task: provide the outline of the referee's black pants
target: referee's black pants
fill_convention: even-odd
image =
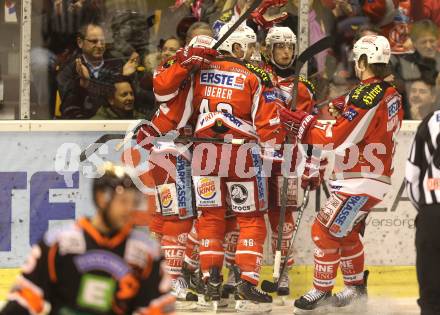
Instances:
[[[416,235],[415,240],[417,257],[416,258],[416,265],[420,297],[418,303],[421,309],[421,315],[440,315],[440,205],[434,206],[426,206],[421,208],[416,220]]]

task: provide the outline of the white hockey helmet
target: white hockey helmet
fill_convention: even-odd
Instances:
[[[221,44],[218,50],[222,50],[227,52],[234,56],[232,48],[234,44],[239,44],[242,48],[244,52],[244,56],[246,56],[249,46],[249,44],[254,44],[258,41],[255,33],[251,28],[247,26],[242,24]],[[226,24],[219,30],[218,38],[220,38],[228,31],[232,24]],[[245,57],[241,58],[242,59]]]
[[[276,63],[273,57],[273,48],[275,44],[280,43],[291,45],[295,46],[296,42],[296,36],[292,30],[288,27],[275,26],[270,28],[266,36],[266,40],[265,40],[267,48],[270,53],[270,58],[272,63],[275,64],[281,68],[286,68],[290,67],[293,62],[293,57],[290,64],[286,66],[282,67]]]
[[[353,51],[354,58],[355,62],[358,62],[360,57],[365,54],[367,58],[369,64],[380,63],[388,64],[391,54],[390,44],[386,37],[378,35],[368,35],[362,37],[354,44]]]
[[[205,35],[199,35],[192,38],[192,39],[188,45],[188,46],[193,47],[199,47],[212,48],[217,42],[218,41],[209,36]]]

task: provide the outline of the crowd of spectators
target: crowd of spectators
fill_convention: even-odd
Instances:
[[[157,107],[152,89],[153,70],[187,43],[194,35],[218,33],[218,22],[232,21],[247,9],[251,1],[243,0],[189,0],[165,1],[161,3],[130,0],[45,0],[39,5],[34,5],[37,24],[33,25],[33,36],[40,39],[33,42],[31,57],[31,100],[40,111],[49,113],[47,118],[66,119],[110,119],[149,118]],[[329,34],[336,37],[335,46],[314,58],[308,68],[309,79],[316,84],[318,104],[345,93],[356,84],[351,53],[352,45],[360,36],[373,33],[387,36],[392,46],[392,59],[389,80],[394,82],[403,96],[406,119],[422,119],[428,113],[439,106],[440,76],[440,42],[439,38],[440,16],[440,6],[436,0],[423,0],[423,5],[417,0],[309,0],[309,40],[310,44]],[[266,13],[275,17],[280,25],[290,27],[297,34],[299,0],[287,1],[283,8],[273,7]],[[264,52],[265,25],[249,17],[247,24],[255,30]],[[321,118],[327,118],[325,104],[321,108]]]

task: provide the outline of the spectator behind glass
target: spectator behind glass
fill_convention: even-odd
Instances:
[[[57,81],[61,99],[61,118],[77,119],[88,118],[93,116],[105,100],[105,96],[112,87],[108,82],[115,76],[121,74],[122,67],[121,62],[111,60],[107,61],[104,60],[105,44],[104,30],[100,25],[94,24],[88,24],[80,28],[77,40],[77,44],[80,50],[61,71],[57,77]],[[129,65],[131,73],[126,73],[128,75],[134,72],[132,62],[129,61],[124,68],[125,71]]]
[[[134,93],[131,82],[125,77],[121,76],[115,79],[114,87],[107,98],[107,102],[100,107],[95,115],[91,119],[101,120],[124,119],[140,119],[145,117],[134,109],[135,98]]]
[[[161,51],[161,62],[163,62],[169,58],[173,56],[174,56],[178,49],[182,46],[178,39],[174,37],[171,37],[166,40],[163,45]]]
[[[410,35],[417,52],[424,58],[435,59],[438,55],[436,50],[439,33],[438,27],[430,20],[422,20],[422,21],[415,23],[411,31]]]
[[[434,108],[436,103],[435,90],[434,86],[428,84],[422,80],[417,80],[412,82],[408,90],[409,110],[407,115],[407,119],[420,120],[424,119],[427,114],[436,109]]]
[[[65,0],[41,0],[32,2],[32,34],[31,65],[31,104],[37,105],[36,111],[32,110],[32,118],[42,118],[46,119],[54,115],[56,88],[56,80],[55,80],[57,68],[64,65],[75,51],[76,47],[76,38],[79,28],[83,25],[89,23],[96,23],[101,20],[105,12],[101,0],[81,0],[77,1]]]
[[[146,55],[143,60],[143,63],[146,69],[146,71],[152,73],[156,67],[173,55],[175,55],[176,51],[181,47],[180,41],[175,37],[171,37],[163,41],[159,48],[160,51]]]
[[[422,0],[424,1],[416,0],[411,0],[411,13],[415,20],[424,19],[429,19],[433,21],[440,28],[440,1],[436,0]]]
[[[440,88],[440,53],[436,52],[437,43],[439,36],[439,31],[436,25],[431,20],[423,20],[414,23],[410,33],[410,36],[415,49],[415,53],[396,56],[392,56],[391,63],[394,70],[395,77],[398,90],[404,97],[404,106],[408,107],[408,101],[407,92],[412,81],[418,80],[422,80],[431,85],[435,85],[437,90]]]
[[[212,37],[214,36],[213,32],[211,28],[208,23],[202,22],[196,22],[190,26],[186,34],[185,43],[185,45],[188,45],[191,40],[196,36],[200,35],[204,35]]]

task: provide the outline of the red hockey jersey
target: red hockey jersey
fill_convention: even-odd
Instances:
[[[336,150],[336,161],[333,174],[330,183],[335,190],[350,194],[367,194],[382,200],[389,189],[391,182],[390,178],[393,172],[392,160],[395,151],[397,134],[399,132],[403,116],[401,96],[394,87],[388,83],[373,78],[365,81],[349,93],[346,98],[346,103],[342,115],[334,125],[317,123],[307,134],[303,139],[303,143],[327,145],[326,150]]]
[[[275,96],[269,75],[263,70],[248,63],[243,63],[236,59],[228,57],[221,57],[189,76],[189,71],[178,64],[171,61],[171,65],[164,71],[158,72],[154,79],[154,92],[159,101],[175,100],[176,104],[184,104],[183,108],[179,106],[172,106],[171,102],[167,102],[167,108],[161,108],[152,121],[155,127],[162,132],[177,128],[190,122],[194,125],[196,136],[222,138],[229,134],[246,139],[258,139],[263,142],[274,139],[279,143],[284,139],[284,134],[280,128],[279,119],[275,102]]]
[[[293,86],[294,77],[292,71],[285,70],[287,76],[282,76],[281,74],[277,74],[273,66],[269,65],[266,65],[265,70],[270,74],[274,88],[275,94],[278,101],[284,106],[290,107],[292,102]],[[300,76],[298,82],[298,93],[297,100],[296,109],[308,112],[309,113],[314,113],[316,101],[315,100],[315,88],[312,83],[302,76]]]

